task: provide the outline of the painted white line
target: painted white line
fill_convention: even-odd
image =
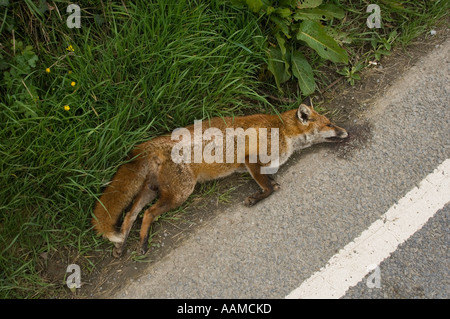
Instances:
[[[399,245],[404,242],[417,231],[440,209],[450,201],[450,158],[441,164],[416,187],[410,191],[357,238],[346,246],[329,260],[326,266],[314,274],[286,297],[287,299],[310,298],[339,298],[345,295],[346,291],[361,281],[370,271],[370,265],[378,265],[392,253],[396,250]]]

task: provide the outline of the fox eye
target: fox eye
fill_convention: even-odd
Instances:
[[[332,128],[333,126],[334,125],[330,123],[325,126]]]

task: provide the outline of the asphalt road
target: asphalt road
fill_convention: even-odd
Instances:
[[[384,96],[373,103],[370,113],[357,121],[370,128],[370,137],[365,144],[356,145],[352,151],[347,153],[338,148],[316,147],[301,154],[293,156],[274,178],[282,185],[279,191],[254,207],[248,208],[239,203],[228,206],[213,219],[200,227],[179,247],[144,271],[139,279],[134,279],[113,297],[120,298],[284,298],[327,264],[331,257],[356,238],[401,198],[418,184],[440,164],[450,157],[450,101],[449,83],[450,41],[447,41],[425,57],[396,81]],[[449,268],[449,221],[450,203],[441,208],[416,232],[379,265],[379,288],[367,286],[370,274],[348,289],[343,298],[450,298]]]

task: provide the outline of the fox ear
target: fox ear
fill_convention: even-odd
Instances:
[[[310,118],[312,112],[310,108],[306,105],[305,104],[301,104],[298,109],[297,112],[297,116],[301,123],[305,125],[306,125],[308,121]]]
[[[308,96],[308,98],[307,96],[301,104],[307,105],[308,106],[312,108],[313,108],[313,106],[312,101],[310,96]]]

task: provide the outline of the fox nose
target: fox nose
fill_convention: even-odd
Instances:
[[[345,130],[343,130],[338,133],[338,137],[343,139],[348,137],[348,132]]]

